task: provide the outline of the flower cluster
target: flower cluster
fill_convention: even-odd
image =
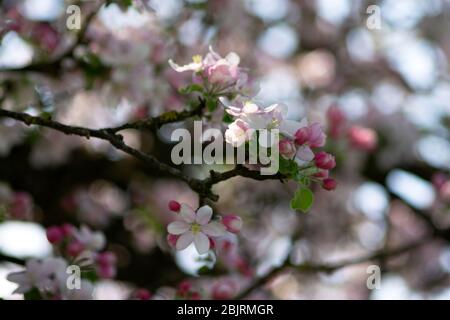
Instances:
[[[20,191],[13,191],[8,185],[4,184],[0,184],[0,221],[7,219],[22,220],[31,220],[33,213],[33,199],[28,193]]]
[[[111,252],[105,251],[101,252],[105,245],[105,236],[100,232],[94,232],[85,226],[83,226],[79,229],[69,224],[65,224],[61,226],[55,226],[49,227],[46,231],[48,241],[54,246],[54,251],[57,257],[49,257],[41,260],[33,259],[28,260],[23,271],[12,273],[8,275],[8,280],[17,283],[19,287],[13,292],[28,295],[32,294],[34,298],[57,299],[88,299],[92,298],[93,288],[92,280],[98,278],[111,278],[115,276],[116,272],[116,256]],[[81,286],[73,288],[68,284],[71,273],[68,271],[70,266],[75,266],[86,275],[86,279],[79,279]]]
[[[214,247],[214,239],[225,235],[227,231],[233,233],[238,233],[242,227],[242,221],[240,217],[233,215],[224,216],[220,221],[212,221],[213,212],[212,208],[206,205],[199,208],[196,211],[186,204],[180,204],[176,201],[172,201],[168,204],[170,210],[177,213],[180,219],[171,223],[167,227],[168,235],[167,239],[169,244],[178,250],[182,250],[186,248],[193,242],[199,254],[204,254],[208,252],[211,247]]]
[[[227,96],[232,97],[238,94],[246,95],[250,93],[248,75],[246,71],[239,66],[240,58],[237,54],[233,52],[229,53],[226,57],[222,57],[210,47],[209,49],[209,53],[203,58],[199,55],[194,56],[191,63],[181,66],[169,59],[169,63],[174,70],[178,72],[182,72],[189,71],[193,72],[193,79],[194,83],[203,85],[207,94],[218,96]]]
[[[329,170],[333,169],[336,164],[334,156],[328,153],[321,151],[314,153],[314,149],[324,147],[326,142],[326,136],[319,123],[313,123],[308,125],[307,120],[297,121],[285,119],[287,112],[287,107],[281,104],[274,104],[268,107],[264,108],[252,102],[245,102],[242,107],[229,106],[226,111],[236,119],[229,126],[225,133],[225,138],[228,143],[234,146],[239,146],[253,139],[259,139],[259,145],[268,148],[278,147],[279,154],[287,161],[294,161],[296,165],[290,167],[295,171],[289,173],[297,173],[297,169],[305,167],[311,168],[311,165],[316,170],[308,170],[307,173],[312,180],[322,180],[322,185],[325,190],[333,190],[336,186],[335,180],[329,177]],[[279,133],[278,146],[274,146],[275,139],[270,139],[270,136],[265,137],[257,136],[255,131],[262,129],[272,130],[276,129]]]

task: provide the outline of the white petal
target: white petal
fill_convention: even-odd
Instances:
[[[202,231],[206,234],[214,237],[223,236],[225,233],[225,227],[221,224],[217,222],[210,222],[209,224],[202,226]]]
[[[204,225],[208,223],[211,219],[213,212],[212,208],[206,205],[204,206],[203,206],[197,210],[196,222],[201,225]]]
[[[195,212],[189,205],[182,203],[181,206],[179,215],[183,218],[184,221],[188,223],[193,223],[195,220],[195,216],[196,218]]]
[[[175,235],[179,235],[184,233],[189,230],[190,226],[188,223],[181,221],[177,221],[170,223],[167,228],[167,231],[171,234]]]
[[[199,254],[203,254],[207,253],[210,247],[210,242],[207,236],[204,234],[200,232],[194,235],[194,243],[197,250]]]
[[[193,62],[183,66],[181,66],[175,63],[171,60],[168,60],[169,64],[174,70],[178,72],[193,71],[198,71],[202,66],[202,64],[200,63]]]
[[[240,62],[240,58],[239,55],[234,52],[230,52],[225,58],[230,64],[238,66]]]
[[[300,158],[298,159],[308,162],[313,160],[314,158],[314,154],[310,147],[306,146],[302,146],[297,150],[296,157],[296,158]]]
[[[178,250],[182,250],[186,248],[193,242],[194,238],[192,232],[185,232],[187,233],[183,233],[178,239],[176,243],[176,249]]]
[[[295,133],[301,128],[307,126],[307,123],[305,119],[300,122],[291,120],[285,120],[281,122],[280,127],[280,132],[284,135],[292,139],[296,138],[295,137]]]

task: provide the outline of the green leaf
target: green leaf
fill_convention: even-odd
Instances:
[[[314,196],[311,190],[307,188],[299,188],[296,192],[293,199],[291,200],[290,204],[292,209],[295,210],[299,210],[303,212],[307,212],[311,207],[313,203],[314,199]]]
[[[43,300],[43,299],[38,289],[36,288],[34,288],[29,291],[25,293],[24,294],[24,299],[27,300]]]
[[[280,155],[279,168],[280,173],[288,177],[294,177],[297,175],[298,171],[298,166],[296,162],[294,160],[290,159],[286,159]]]
[[[206,106],[208,110],[208,111],[212,112],[216,110],[218,105],[218,103],[217,99],[207,99],[206,102]]]
[[[189,94],[194,92],[198,92],[202,93],[204,90],[203,86],[199,84],[192,84],[185,87],[180,88],[179,91],[182,94]]]
[[[232,116],[229,114],[225,112],[223,116],[223,120],[222,121],[227,124],[232,123],[234,121]]]

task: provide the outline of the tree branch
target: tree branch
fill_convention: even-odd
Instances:
[[[270,281],[274,276],[288,268],[292,268],[298,272],[309,273],[320,272],[331,273],[340,269],[346,267],[363,263],[374,260],[385,259],[406,253],[424,244],[434,238],[427,238],[387,251],[384,249],[358,257],[342,261],[338,263],[330,264],[332,263],[312,263],[308,262],[299,265],[295,265],[290,262],[289,257],[279,266],[274,268],[267,274],[257,279],[250,285],[235,297],[236,300],[243,299],[246,297],[256,289]]]
[[[25,260],[15,257],[14,257],[0,253],[0,262],[8,262],[21,265],[25,265]]]

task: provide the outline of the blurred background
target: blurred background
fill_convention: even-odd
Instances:
[[[255,99],[265,103],[282,102],[288,105],[291,120],[306,117],[325,126],[328,136],[327,149],[338,157],[335,175],[339,187],[332,193],[317,189],[315,205],[308,214],[295,213],[288,205],[296,186],[273,181],[263,183],[238,177],[216,185],[213,190],[221,196],[215,208],[220,213],[235,213],[244,218],[242,234],[222,244],[227,258],[199,257],[193,246],[175,254],[166,243],[165,226],[175,218],[166,208],[172,199],[198,206],[197,196],[183,183],[149,169],[136,160],[95,139],[88,140],[37,127],[28,127],[9,119],[0,119],[0,253],[21,258],[48,256],[53,251],[45,236],[45,227],[66,222],[89,225],[106,233],[109,249],[118,255],[118,274],[116,279],[96,283],[96,299],[124,299],[135,287],[144,287],[153,292],[170,289],[185,279],[193,279],[207,290],[217,279],[228,278],[238,283],[239,289],[288,258],[294,263],[309,261],[331,263],[425,239],[421,245],[399,255],[345,267],[330,274],[284,271],[265,287],[252,293],[254,297],[284,299],[450,299],[450,81],[448,64],[450,57],[450,0],[387,0],[383,1],[347,0],[213,0],[87,1],[38,0],[2,1],[0,16],[0,100],[2,108],[50,117],[63,123],[94,128],[111,127],[171,110],[183,110],[188,102],[176,89],[190,81],[190,76],[173,72],[166,62],[171,58],[184,65],[196,54],[206,54],[209,45],[224,56],[232,50],[241,55],[241,63],[261,86]],[[163,126],[156,135],[150,132],[124,131],[126,142],[170,164],[170,133],[175,127],[191,125],[187,123]],[[6,280],[6,274],[21,267],[0,261],[0,298],[19,299],[21,295],[10,295],[16,286]],[[75,3],[81,9],[81,30],[67,29],[67,7]],[[371,290],[366,287],[368,265],[381,266],[381,289]],[[211,166],[195,165],[180,168],[194,177],[206,177]],[[204,265],[209,267],[206,275],[196,277]]]

